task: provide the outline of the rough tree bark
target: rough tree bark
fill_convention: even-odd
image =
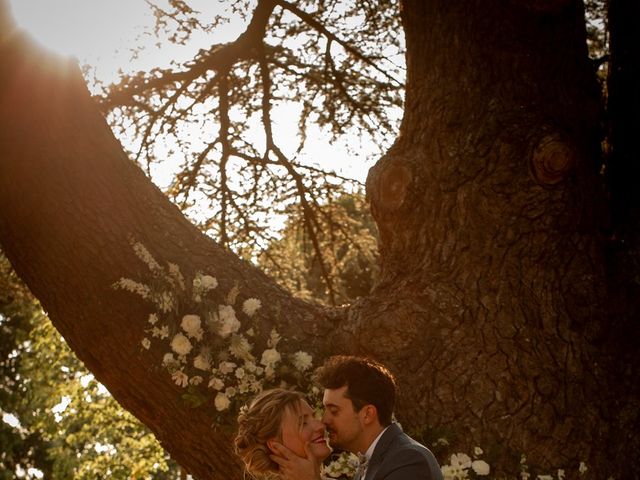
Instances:
[[[181,391],[158,366],[163,352],[141,353],[139,345],[149,307],[111,286],[120,277],[138,278],[144,268],[131,251],[129,238],[136,237],[159,259],[179,264],[187,276],[201,269],[216,271],[222,295],[238,282],[243,295],[267,299],[258,317],[267,326],[275,325],[290,340],[321,359],[333,353],[371,354],[390,365],[403,385],[399,416],[405,428],[431,438],[446,434],[454,445],[467,450],[479,444],[513,473],[521,452],[549,471],[586,461],[597,477],[615,473],[607,464],[611,450],[605,390],[595,341],[602,327],[606,305],[601,247],[597,232],[600,205],[597,158],[599,145],[597,85],[587,58],[581,3],[571,0],[466,2],[407,0],[401,5],[407,41],[408,76],[405,114],[397,142],[370,172],[366,186],[381,237],[382,280],[370,296],[342,309],[326,309],[294,299],[255,269],[199,233],[125,155],[91,100],[75,66],[43,53],[17,33],[2,39],[0,73],[0,241],[4,251],[75,352],[121,404],[149,426],[174,458],[197,478],[243,478],[238,463],[230,453],[229,433],[211,428],[212,403],[193,409],[180,400]]]

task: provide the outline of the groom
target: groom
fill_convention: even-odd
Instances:
[[[330,443],[332,447],[358,454],[361,462],[354,480],[442,480],[441,471],[435,458],[429,450],[402,432],[400,426],[392,421],[396,392],[395,379],[386,367],[370,359],[351,356],[332,356],[317,371],[316,380],[324,389],[323,402],[325,410],[322,420],[328,430]],[[280,472],[285,480],[319,480],[318,469],[313,456],[308,454],[306,459],[299,457],[279,443],[277,447],[278,456],[272,456],[273,460],[280,465]]]

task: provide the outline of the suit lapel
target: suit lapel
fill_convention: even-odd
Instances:
[[[377,444],[368,465],[364,480],[373,480],[385,456],[390,445],[395,437],[402,432],[401,428],[396,423],[392,423],[383,434]],[[357,476],[354,480],[360,480]]]

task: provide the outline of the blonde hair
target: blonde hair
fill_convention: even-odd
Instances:
[[[271,389],[263,392],[254,398],[248,408],[241,411],[238,417],[238,431],[234,441],[235,451],[244,463],[248,473],[256,477],[268,479],[277,477],[279,465],[269,458],[272,453],[267,444],[267,440],[281,436],[282,417],[287,409],[299,410],[300,402],[305,399],[302,393],[283,389]]]

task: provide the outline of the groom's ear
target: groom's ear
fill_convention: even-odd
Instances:
[[[368,404],[363,407],[364,412],[363,413],[363,420],[366,425],[370,424],[374,421],[378,419],[377,408],[373,405],[372,404]]]

